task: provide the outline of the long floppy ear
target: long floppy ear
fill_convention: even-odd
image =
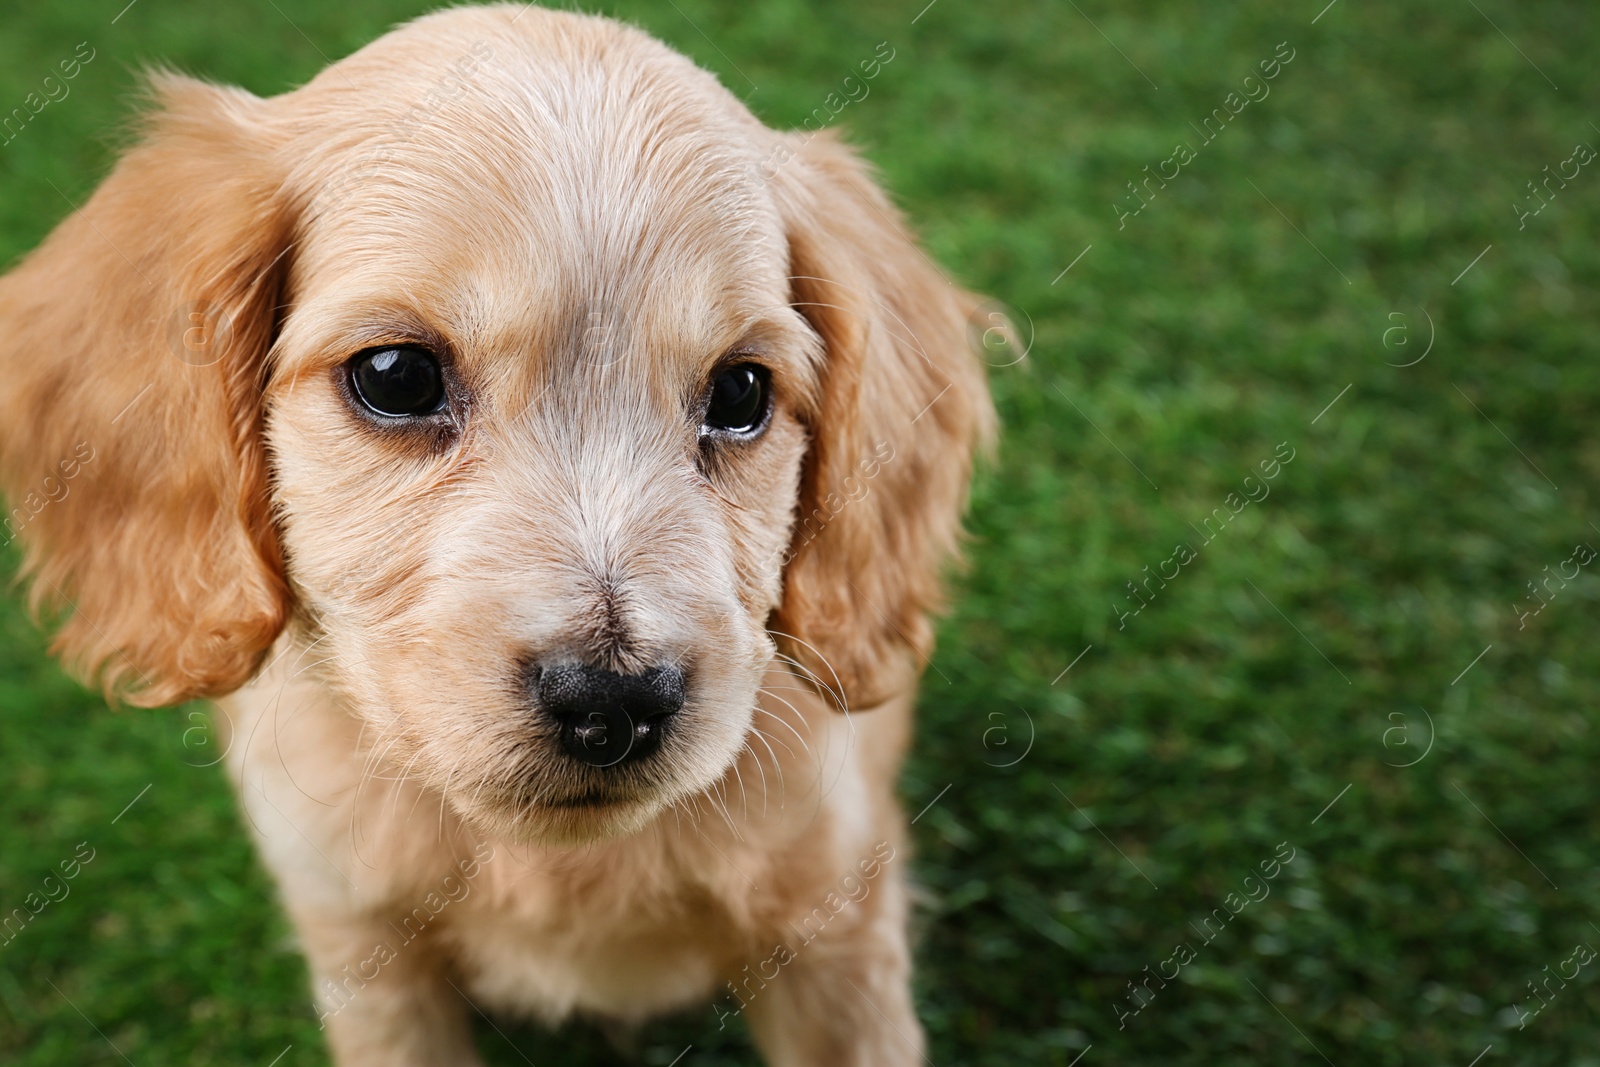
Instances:
[[[929,616],[941,603],[941,569],[957,548],[974,450],[992,435],[994,416],[979,359],[969,344],[967,323],[979,299],[953,286],[919,250],[863,163],[829,133],[788,139],[793,153],[772,178],[788,229],[793,303],[821,337],[825,350],[821,401],[810,425],[811,440],[780,608],[772,626],[784,649],[854,709],[873,707],[910,686],[924,665],[933,641]]]
[[[156,105],[141,139],[91,197],[0,283],[0,481],[9,499],[0,540],[21,539],[32,607],[67,613],[53,647],[73,671],[138,704],[151,706],[226,692],[246,682],[285,622],[288,598],[265,492],[267,475],[260,434],[260,398],[288,232],[268,166],[266,104],[250,94],[160,74],[153,82]]]

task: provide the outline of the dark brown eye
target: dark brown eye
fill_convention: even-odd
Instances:
[[[393,418],[412,417],[432,414],[443,406],[445,395],[443,376],[438,360],[430,351],[417,346],[403,345],[372,349],[358,354],[349,364],[351,386],[361,403],[376,414]]]
[[[770,377],[765,367],[751,363],[740,363],[722,369],[712,380],[704,421],[704,431],[751,435],[765,423],[769,407]]]

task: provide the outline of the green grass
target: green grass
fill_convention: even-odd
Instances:
[[[1031,1064],[1126,1064],[1460,1064],[1593,1065],[1600,1004],[1591,964],[1520,1031],[1510,1010],[1580,942],[1600,945],[1597,581],[1591,566],[1522,629],[1513,606],[1581,540],[1600,547],[1597,320],[1600,167],[1588,166],[1520,231],[1511,205],[1580,141],[1600,145],[1596,26],[1590,4],[1337,4],[1246,4],[977,3],[895,4],[630,0],[601,8],[636,21],[715,71],[770,124],[797,123],[885,39],[897,57],[841,117],[954,275],[1026,313],[1036,341],[1026,362],[992,372],[1005,440],[975,492],[971,562],[924,687],[920,739],[902,790],[917,823],[919,998],[938,1066]],[[12,598],[0,612],[0,909],[16,905],[84,839],[97,850],[67,896],[0,951],[0,1058],[16,1065],[122,1063],[96,1028],[134,1064],[252,1064],[326,1063],[289,933],[237,819],[187,710],[117,713],[60,676]],[[99,55],[13,143],[0,148],[0,259],[31,248],[107,168],[141,63],[158,60],[268,94],[291,86],[427,4],[143,0],[110,26],[123,0],[10,6],[0,17],[0,113],[87,38]],[[754,1053],[705,1011],[648,1031],[643,1063],[751,1063]],[[495,1064],[619,1063],[592,1030],[481,1030]],[[1285,840],[1298,851],[1270,888],[1207,946],[1193,928]],[[1210,145],[1191,130],[1285,40],[1296,57]],[[1194,530],[1283,441],[1296,457],[1211,543]],[[1112,203],[1184,140],[1199,150],[1178,177],[1120,231]],[[1124,629],[1112,607],[1183,540],[1198,554]],[[1120,1031],[1126,988],[1188,941],[1197,957]]]

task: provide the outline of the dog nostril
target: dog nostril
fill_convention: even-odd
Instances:
[[[655,667],[640,674],[628,675],[577,664],[564,664],[540,669],[534,688],[541,711],[559,724],[561,748],[571,757],[594,767],[609,767],[642,760],[658,749],[670,717],[681,709],[684,699],[684,676],[680,667]]]

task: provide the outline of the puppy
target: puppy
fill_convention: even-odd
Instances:
[[[508,5],[450,10],[414,21],[275,99],[162,74],[144,134],[93,196],[0,283],[0,465],[35,604],[63,616],[54,648],[71,668],[138,706],[214,697],[231,780],[308,959],[317,1012],[340,1065],[476,1064],[468,1022],[478,1009],[555,1022],[574,1014],[624,1025],[710,1001],[721,1023],[741,1013],[767,1062],[780,1067],[918,1064],[923,1045],[908,986],[905,825],[893,794],[943,566],[955,548],[972,455],[993,415],[966,326],[977,300],[949,284],[915,247],[865,167],[831,136],[771,132],[708,75],[642,33],[602,19]],[[70,494],[34,510],[37,484],[82,450]]]

